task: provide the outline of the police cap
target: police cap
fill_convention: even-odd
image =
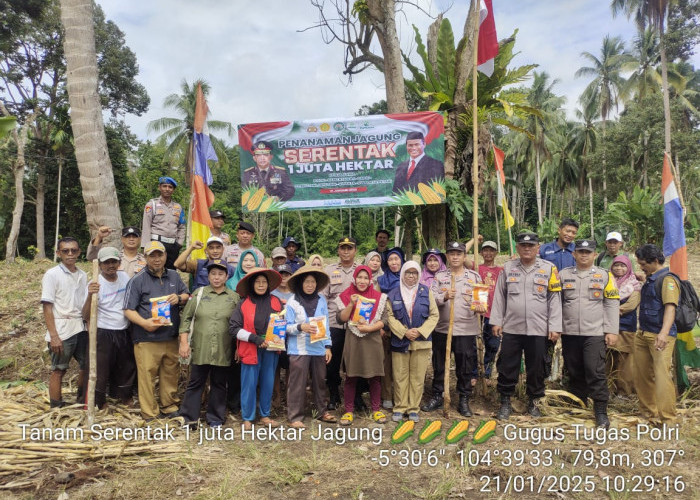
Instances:
[[[516,243],[521,244],[539,244],[539,238],[537,234],[529,231],[519,233],[516,237]]]

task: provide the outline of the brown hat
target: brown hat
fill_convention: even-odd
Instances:
[[[327,273],[317,267],[309,265],[301,267],[289,278],[287,286],[289,287],[292,292],[297,293],[298,290],[301,290],[302,283],[307,275],[313,275],[317,282],[316,290],[319,291],[324,289],[329,283],[330,279]]]
[[[265,275],[268,280],[268,291],[270,292],[278,287],[282,281],[282,277],[276,270],[257,267],[251,269],[239,282],[236,287],[236,292],[242,297],[248,296],[255,280],[259,275]]]

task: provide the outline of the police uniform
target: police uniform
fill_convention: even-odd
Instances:
[[[335,299],[347,288],[352,284],[353,274],[357,266],[354,261],[350,267],[344,267],[339,263],[326,266],[324,270],[330,279],[328,287],[319,292],[325,296],[328,306],[329,323],[331,338],[331,348],[332,356],[327,368],[326,382],[329,389],[331,404],[339,404],[340,369],[345,339],[345,331],[344,324],[338,322],[337,314],[339,308]],[[338,246],[348,245],[356,247],[356,241],[352,238],[344,238],[339,241]]]
[[[479,315],[471,309],[472,296],[474,285],[482,283],[481,277],[474,271],[465,268],[463,274],[455,275],[454,286],[456,294],[454,300],[454,313],[451,346],[451,350],[455,358],[455,370],[457,381],[457,391],[460,397],[461,406],[465,405],[472,392],[471,375],[477,365],[476,336],[480,331]],[[439,312],[439,318],[433,338],[432,364],[433,368],[432,397],[424,406],[424,411],[431,411],[441,406],[444,389],[444,379],[447,333],[449,329],[451,301],[446,298],[446,294],[452,287],[452,274],[449,269],[436,274],[431,286]],[[450,242],[447,247],[447,251],[454,250],[465,252],[465,246],[457,242]]]
[[[565,268],[560,272],[562,303],[562,353],[566,369],[569,375],[569,391],[586,403],[589,396],[593,399],[596,418],[599,425],[608,425],[607,415],[603,421],[599,415],[606,415],[609,394],[607,384],[605,361],[606,349],[604,334],[619,334],[619,294],[612,273],[597,266],[582,271],[575,266]],[[576,242],[576,251],[593,251],[595,247],[595,240],[581,240]]]
[[[224,245],[231,245],[230,235],[222,231],[219,232],[219,234],[214,234],[213,229],[214,228],[210,228],[210,237],[214,236],[220,238],[223,242]],[[216,218],[220,218],[224,221],[224,215],[222,211],[214,209],[209,211],[210,217],[212,219]]]
[[[531,407],[533,402],[544,395],[544,362],[545,340],[550,332],[561,332],[562,327],[561,312],[560,283],[556,266],[536,256],[534,263],[529,268],[522,265],[520,258],[508,261],[504,265],[504,271],[499,275],[494,292],[494,299],[490,317],[491,326],[501,326],[503,331],[501,350],[497,363],[498,377],[497,388],[502,397],[502,409],[505,401],[510,408],[509,398],[514,394],[520,370],[521,357],[524,350],[527,379],[527,393],[530,399]],[[536,244],[539,240],[535,233],[522,233],[517,238],[517,243]]]
[[[142,235],[141,246],[146,247],[150,241],[160,241],[166,249],[167,259],[165,268],[174,269],[174,263],[185,240],[186,234],[186,220],[184,208],[178,203],[172,200],[167,204],[162,197],[150,199],[145,207],[142,224]],[[167,183],[177,186],[176,182],[167,176],[160,179],[160,184]]]
[[[263,170],[259,169],[257,165],[248,168],[244,170],[243,175],[242,187],[244,189],[250,186],[265,187],[266,191],[269,196],[276,196],[282,201],[287,201],[293,197],[295,192],[295,188],[291,180],[285,167],[274,166],[270,163],[267,169]],[[261,152],[271,153],[272,149],[272,145],[264,141],[259,141],[252,147],[252,153]]]
[[[131,278],[145,267],[146,267],[146,260],[144,255],[139,252],[132,258],[126,256],[123,250],[119,251],[120,265],[118,270],[123,271]],[[102,248],[102,243],[98,245],[93,245],[92,240],[88,246],[86,253],[86,260],[91,261],[97,258],[99,250]],[[127,226],[122,229],[122,238],[133,234],[140,238],[141,235],[137,227],[131,226]]]

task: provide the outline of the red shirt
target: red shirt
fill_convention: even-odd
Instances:
[[[483,316],[487,318],[491,316],[490,314],[494,297],[494,293],[495,287],[499,274],[503,271],[503,267],[497,266],[487,266],[482,264],[480,265],[478,271],[483,283],[489,286],[488,305],[487,313]]]

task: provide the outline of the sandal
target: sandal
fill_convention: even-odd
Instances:
[[[250,421],[243,421],[242,426],[243,429],[246,430],[252,430],[253,426],[253,423]]]
[[[340,425],[347,426],[348,426],[353,422],[354,418],[353,413],[349,412],[343,414],[340,421]]]
[[[294,421],[289,424],[289,427],[297,429],[304,429],[306,428],[305,424],[301,421]]]
[[[375,411],[372,416],[373,420],[377,423],[383,424],[386,423],[387,419],[385,414],[381,411]]]
[[[276,421],[268,417],[263,417],[260,419],[260,423],[264,425],[268,425],[272,427],[278,427],[280,424]]]
[[[327,423],[338,423],[337,419],[333,414],[329,412],[324,412],[319,418],[320,421]]]

